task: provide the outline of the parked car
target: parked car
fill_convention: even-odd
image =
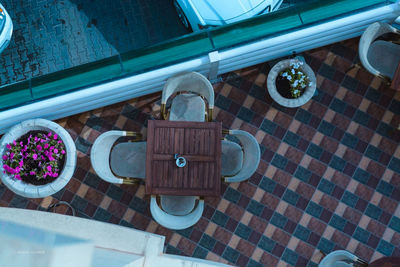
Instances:
[[[12,34],[13,30],[13,24],[11,18],[3,6],[3,5],[0,4],[0,53],[7,47],[11,39]]]
[[[234,22],[249,18],[274,11],[278,9],[282,3],[283,0],[174,0],[174,5],[181,21],[186,28],[190,30],[196,31],[210,27],[228,24]]]

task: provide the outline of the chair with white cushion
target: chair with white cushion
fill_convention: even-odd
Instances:
[[[206,115],[208,121],[212,121],[212,115],[214,104],[214,90],[209,80],[201,74],[196,72],[183,72],[185,73],[180,73],[168,79],[162,91],[161,108],[161,112],[162,118],[167,119],[168,115],[166,109],[166,105],[169,98],[176,93],[180,93],[173,98],[169,114],[169,120],[174,121],[196,121],[201,122],[206,120]],[[208,107],[208,111],[206,111],[206,105],[204,99],[207,100]]]
[[[161,196],[161,206],[164,208],[161,208],[157,202],[157,196],[151,196],[150,209],[152,215],[155,221],[164,227],[169,229],[176,230],[180,230],[188,228],[192,226],[197,223],[200,219],[202,215],[204,208],[204,200],[199,199],[196,208],[194,201],[192,201],[191,197],[174,196],[173,199],[169,195],[168,198],[163,200]],[[188,204],[183,202],[188,202]]]
[[[112,130],[114,131],[109,131],[102,134],[96,139],[92,147],[90,158],[93,168],[99,177],[108,182],[120,184],[133,184],[137,182],[137,179],[145,179],[145,174],[146,146],[146,142],[128,142],[120,143],[114,146],[115,142],[121,137],[126,136],[130,136],[137,140],[141,138],[141,134],[136,132],[118,131]]]
[[[356,266],[361,267],[367,267],[368,265],[366,262],[349,252],[344,250],[337,250],[330,253],[324,257],[321,261],[318,266],[321,267],[352,267]]]
[[[254,136],[247,132],[242,130],[229,130],[228,134],[235,137],[240,141],[240,145],[234,142],[227,140],[222,140],[221,161],[221,173],[225,178],[225,182],[240,182],[246,180],[251,177],[256,170],[259,164],[261,155],[259,145],[257,141]]]
[[[400,33],[397,29],[386,23],[379,22],[375,22],[366,29],[362,35],[359,44],[359,56],[362,64],[370,73],[383,79],[388,82],[393,78],[398,65],[400,61],[400,46],[398,42],[400,38]],[[387,38],[384,36],[391,36],[391,38]]]

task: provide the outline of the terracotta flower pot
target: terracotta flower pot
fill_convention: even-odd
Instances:
[[[298,107],[303,105],[309,101],[313,96],[315,92],[316,88],[316,78],[314,73],[310,66],[303,62],[303,64],[300,68],[307,76],[310,82],[311,82],[311,86],[307,86],[304,91],[302,95],[297,98],[292,99],[283,97],[278,91],[276,87],[276,80],[278,76],[283,70],[291,67],[290,64],[300,62],[298,59],[286,59],[288,60],[283,60],[274,65],[274,66],[269,72],[267,80],[267,84],[268,92],[273,100],[279,104],[286,107]]]
[[[33,119],[24,121],[12,127],[0,140],[0,155],[4,155],[7,150],[6,145],[18,139],[25,134],[31,131],[38,130],[52,132],[56,133],[63,142],[65,146],[65,159],[64,166],[60,174],[53,182],[43,185],[35,185],[23,182],[22,180],[16,180],[13,176],[3,172],[3,161],[0,159],[1,177],[2,181],[10,190],[19,195],[30,198],[42,198],[54,194],[63,188],[70,180],[75,170],[77,158],[75,144],[68,132],[58,124],[48,120],[42,119]]]

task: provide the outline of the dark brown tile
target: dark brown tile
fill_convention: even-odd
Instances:
[[[362,155],[358,152],[350,148],[347,148],[344,155],[343,154],[343,159],[347,161],[348,162],[352,163],[352,164],[357,166],[359,163],[362,157]]]
[[[358,184],[356,190],[355,189],[355,194],[365,200],[369,201],[374,193],[374,190],[371,188],[367,186],[362,184]]]
[[[315,190],[313,187],[301,181],[300,181],[296,190],[297,193],[307,199],[311,199],[313,194],[314,194]]]
[[[356,94],[351,91],[347,91],[345,96],[343,100],[346,103],[350,104],[354,107],[358,108],[363,99],[363,97],[358,94]]]
[[[262,142],[263,145],[268,149],[274,152],[277,150],[280,144],[280,140],[279,140],[272,136],[268,134],[266,134]]]
[[[317,102],[313,101],[307,110],[317,117],[321,119],[322,119],[325,114],[328,108],[322,105]]]

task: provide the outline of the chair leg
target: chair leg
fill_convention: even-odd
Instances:
[[[357,68],[358,69],[362,68],[363,67],[359,64],[358,63],[354,64],[348,68],[345,72],[345,76],[346,75],[351,71],[352,71],[352,70]]]

